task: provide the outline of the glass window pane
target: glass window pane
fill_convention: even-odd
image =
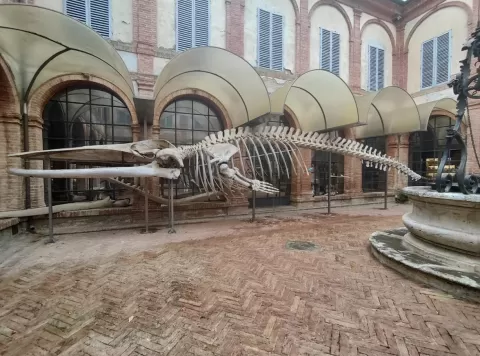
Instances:
[[[220,121],[218,118],[213,117],[209,117],[209,130],[215,132],[219,131],[221,130],[221,126]]]
[[[115,107],[114,109],[113,107],[114,119],[114,124],[117,125],[122,125],[131,126],[131,116],[129,111],[127,108],[123,108]]]
[[[68,121],[72,122],[76,120],[80,120],[84,122],[90,122],[90,113],[88,105],[78,104],[69,102],[67,105],[68,105],[67,112],[68,110]]]
[[[112,104],[112,95],[109,93],[104,91],[93,89],[91,91],[91,96],[90,101],[92,104],[99,105],[106,105],[111,106]]]
[[[114,141],[117,142],[131,142],[132,140],[132,134],[131,127],[127,126],[114,126]]]
[[[208,136],[208,132],[204,131],[194,131],[193,142],[193,143],[197,143],[205,139],[206,136]]]
[[[86,103],[90,101],[90,90],[88,89],[72,89],[74,90],[69,90],[67,96],[67,100],[71,103]]]
[[[189,145],[193,144],[192,133],[192,131],[190,130],[177,130],[176,133],[176,144],[179,145]]]
[[[171,129],[161,129],[160,132],[160,138],[166,140],[175,145],[176,144],[175,135],[175,130]]]
[[[112,124],[112,109],[111,107],[101,106],[92,106],[91,109],[91,122],[94,124]]]
[[[126,108],[125,104],[119,99],[117,97],[113,96],[113,106],[119,107],[123,107]]]
[[[200,102],[194,101],[193,104],[193,112],[194,114],[207,115],[209,110],[207,106]]]
[[[160,127],[163,128],[175,128],[174,123],[174,113],[171,113],[163,112],[160,118]]]
[[[188,114],[178,114],[177,112],[176,117],[176,129],[192,129],[192,115]]]
[[[203,130],[208,131],[208,118],[207,116],[199,115],[194,115],[193,118],[193,126],[194,130]]]
[[[190,100],[181,100],[176,102],[176,112],[182,113],[186,113],[191,114],[193,109],[193,102]]]
[[[169,105],[167,107],[164,111],[171,112],[175,112],[175,102],[174,102]]]

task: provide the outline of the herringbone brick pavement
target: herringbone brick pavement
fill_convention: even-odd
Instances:
[[[228,237],[167,245],[157,249],[74,266],[63,263],[49,267],[38,265],[0,282],[0,355],[119,355],[399,355],[403,356],[440,355],[480,355],[480,305],[462,301],[412,282],[376,262],[368,250],[368,235],[377,229],[401,226],[400,217],[329,217],[317,215],[299,222],[275,219],[261,221]],[[285,249],[288,240],[312,241],[320,247],[313,251],[297,251]]]

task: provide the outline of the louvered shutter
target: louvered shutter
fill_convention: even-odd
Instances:
[[[384,50],[382,49],[377,48],[377,81],[376,90],[379,90],[384,88]]]
[[[177,51],[183,51],[192,48],[193,44],[193,0],[177,0]]]
[[[448,82],[449,78],[450,50],[450,33],[447,33],[438,37],[436,41],[436,84],[440,84],[443,83]]]
[[[320,69],[322,69],[330,71],[331,69],[330,62],[331,64],[331,35],[330,31],[324,29],[320,29]]]
[[[271,32],[270,19],[270,13],[259,8],[258,15],[258,66],[266,68],[270,68],[270,36]]]
[[[276,70],[283,70],[283,16],[276,14],[272,14],[272,21],[271,26],[272,30],[271,39],[272,46],[271,61],[271,69]]]
[[[368,75],[369,73],[368,84],[368,88],[370,91],[374,91],[378,89],[376,89],[377,79],[377,48],[375,47],[369,46],[368,48],[369,54],[368,52],[369,62],[369,68]]]
[[[209,0],[195,0],[195,27],[194,25],[195,31],[195,47],[204,46],[208,46],[209,44]]]
[[[90,26],[99,34],[104,37],[110,37],[110,19],[109,0],[90,0]]]
[[[339,77],[340,73],[340,34],[333,32],[332,31],[331,52],[331,72]]]
[[[433,86],[434,74],[434,39],[426,42],[422,44],[422,59],[421,88],[427,88]]]
[[[86,0],[67,0],[66,3],[66,14],[71,17],[86,24],[87,22],[87,9]]]

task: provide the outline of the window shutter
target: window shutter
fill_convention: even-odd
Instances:
[[[330,65],[331,59],[331,32],[327,30],[323,29],[320,29],[320,69],[322,69],[330,71],[331,69]]]
[[[110,19],[109,0],[90,0],[90,26],[99,34],[104,37],[110,37]]]
[[[272,50],[271,69],[276,70],[283,70],[283,16],[276,14],[272,14],[272,22],[271,26],[272,30],[271,40],[272,46]]]
[[[382,49],[377,48],[377,83],[376,90],[379,90],[384,88],[384,50]]]
[[[368,75],[369,73],[368,84],[368,90],[372,91],[376,91],[377,83],[377,48],[375,47],[369,46],[369,50],[368,48],[369,54],[369,68]]]
[[[433,86],[434,72],[434,41],[433,39],[426,42],[422,44],[422,59],[421,88],[427,88]]]
[[[208,46],[209,44],[209,0],[195,0],[195,47],[204,46]]]
[[[271,31],[270,20],[270,13],[259,8],[258,15],[258,66],[266,68],[270,68],[270,35]]]
[[[450,32],[445,34],[437,38],[436,55],[436,84],[440,84],[443,83],[448,82],[449,78],[450,54]]]
[[[193,42],[192,40],[193,36],[193,0],[177,0],[177,51],[183,51],[192,48]]]
[[[87,11],[86,0],[67,0],[66,3],[66,14],[71,17],[86,24],[87,22]]]
[[[333,32],[332,35],[332,42],[331,51],[332,55],[331,62],[331,72],[339,77],[340,73],[340,34]]]

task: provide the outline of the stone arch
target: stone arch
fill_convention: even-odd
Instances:
[[[300,128],[300,125],[297,117],[295,113],[286,105],[285,104],[284,112],[285,110],[285,114],[284,116],[288,123],[290,127],[292,127],[296,129]]]
[[[311,20],[312,16],[316,9],[320,7],[321,6],[331,6],[335,8],[341,13],[345,20],[347,24],[349,32],[349,41],[352,42],[352,36],[353,26],[347,13],[343,7],[333,0],[320,0],[315,3],[314,4],[310,10],[308,15],[309,17],[309,23]]]
[[[405,42],[405,49],[408,53],[409,45],[410,41],[416,31],[421,24],[429,17],[442,9],[450,7],[459,7],[463,9],[467,13],[468,19],[468,24],[469,30],[472,30],[472,26],[474,25],[474,16],[473,11],[470,6],[463,2],[459,1],[452,1],[450,2],[442,3],[422,16],[419,20],[413,27],[410,32]]]
[[[222,122],[224,129],[231,129],[233,126],[228,112],[224,106],[217,98],[203,90],[189,88],[176,91],[167,96],[157,103],[156,103],[154,111],[154,117],[152,129],[152,133],[155,138],[159,136],[160,127],[159,124],[161,115],[168,105],[174,101],[184,98],[191,97],[189,98],[197,99],[214,108],[219,115],[219,118]]]
[[[368,26],[372,24],[376,24],[383,28],[389,36],[392,46],[393,51],[395,48],[395,38],[389,27],[382,21],[378,19],[370,19],[363,25],[360,34],[360,38],[362,38],[364,31]]]
[[[132,122],[132,131],[134,136],[134,140],[138,139],[135,134],[139,129],[139,124],[134,104],[127,94],[113,84],[101,78],[95,76],[82,74],[67,74],[69,75],[59,76],[52,79],[43,84],[33,92],[28,102],[28,108],[29,122],[32,121],[36,122],[41,125],[43,125],[43,110],[48,101],[62,90],[73,85],[80,84],[93,84],[101,88],[111,91],[123,101],[127,107],[130,113]]]

